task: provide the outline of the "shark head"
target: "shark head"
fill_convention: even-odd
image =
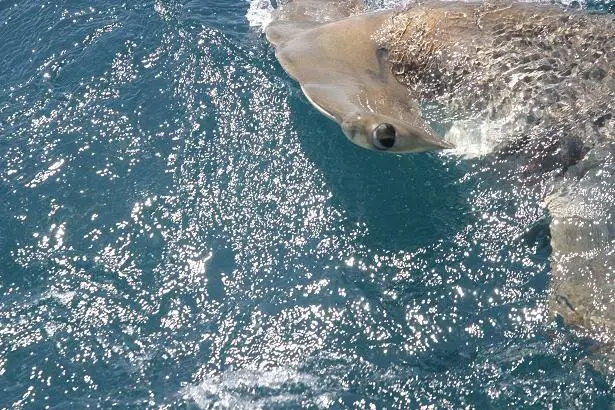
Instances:
[[[454,145],[442,139],[430,128],[426,125],[422,127],[418,126],[380,114],[372,112],[361,112],[351,114],[343,119],[341,124],[344,134],[354,143],[364,148],[381,152],[404,153],[432,151],[433,150],[454,148]]]

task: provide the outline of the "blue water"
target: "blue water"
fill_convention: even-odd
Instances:
[[[416,408],[427,404],[439,408],[543,408],[599,408],[612,404],[612,391],[605,377],[584,363],[591,349],[548,313],[546,304],[549,290],[548,218],[539,204],[547,185],[523,185],[515,170],[489,158],[471,160],[433,153],[402,156],[381,155],[356,148],[343,137],[339,127],[314,110],[281,68],[259,30],[249,27],[245,15],[249,3],[241,1],[80,1],[0,1],[0,197],[3,205],[0,209],[0,407],[31,408],[194,408],[382,408]]]

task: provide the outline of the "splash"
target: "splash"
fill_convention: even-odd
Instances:
[[[273,14],[276,8],[284,4],[284,1],[273,2],[270,0],[248,0],[249,5],[246,13],[246,17],[250,26],[260,28],[264,31],[269,24],[273,19]],[[411,0],[370,0],[365,2],[365,6],[368,11],[373,11],[405,6],[411,3]]]
[[[249,6],[246,15],[248,22],[251,27],[260,27],[263,31],[269,24],[273,18],[273,13],[275,9],[272,4],[270,0],[249,0]]]

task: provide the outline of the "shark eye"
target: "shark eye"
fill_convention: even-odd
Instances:
[[[382,150],[386,150],[392,148],[395,143],[396,134],[394,126],[390,124],[386,123],[380,123],[374,130],[372,135],[373,139],[373,143],[375,147]]]

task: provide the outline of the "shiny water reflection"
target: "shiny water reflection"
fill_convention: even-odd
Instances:
[[[601,405],[612,401],[606,378],[581,364],[589,354],[586,343],[549,318],[547,307],[550,251],[546,214],[540,203],[543,192],[514,182],[510,172],[491,159],[470,160],[434,155],[384,157],[357,150],[325,119],[313,111],[281,70],[260,35],[236,24],[248,5],[180,3],[163,1],[89,5],[77,2],[45,3],[29,2],[0,6],[2,50],[9,64],[0,69],[0,194],[5,205],[0,214],[0,328],[0,406],[29,407],[173,407],[190,402],[204,408],[304,407],[445,407]],[[213,7],[223,23],[216,27],[207,15]]]

